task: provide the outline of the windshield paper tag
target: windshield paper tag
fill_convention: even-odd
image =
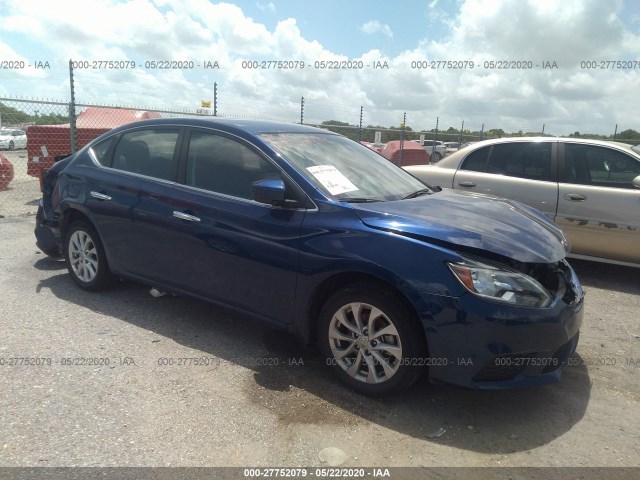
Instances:
[[[308,167],[307,170],[333,195],[359,190],[358,188],[344,175],[332,165],[320,165],[318,166]]]

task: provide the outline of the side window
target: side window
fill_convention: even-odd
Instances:
[[[565,147],[565,174],[568,183],[602,186],[618,188],[634,188],[632,184],[633,179],[640,174],[640,161],[633,158],[621,152],[605,147],[567,143]]]
[[[98,162],[99,163],[104,166],[108,166],[109,160],[107,156],[111,146],[114,144],[116,138],[117,137],[113,136],[91,147],[91,151]]]
[[[171,166],[179,133],[179,129],[144,129],[123,134],[114,151],[112,168],[166,180],[173,180]]]
[[[487,164],[487,157],[491,147],[486,147],[475,151],[468,155],[463,162],[462,166],[460,168],[464,170],[480,172],[486,172]]]
[[[194,131],[190,138],[187,159],[186,184],[192,186],[215,192],[252,200],[252,182],[263,179],[278,179],[282,178],[277,168],[244,145],[225,137],[216,134]]]
[[[551,180],[551,150],[552,146],[551,142],[517,142],[493,145],[486,172],[534,180],[547,181]]]

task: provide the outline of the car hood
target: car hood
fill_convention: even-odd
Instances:
[[[370,227],[394,232],[398,234],[449,243],[454,250],[456,245],[485,250],[525,263],[554,263],[564,258],[568,252],[568,244],[560,229],[539,211],[514,201],[478,194],[459,192],[446,189],[440,192],[407,200],[357,204],[351,204],[363,223]]]

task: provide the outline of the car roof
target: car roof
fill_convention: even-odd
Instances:
[[[521,142],[556,142],[585,144],[601,146],[622,150],[639,158],[640,155],[632,149],[632,145],[624,143],[611,141],[571,137],[562,137],[532,136],[530,137],[507,137],[478,141],[442,159],[437,165],[451,168],[457,165],[460,159],[466,156],[470,153],[484,147],[497,144]]]
[[[263,133],[322,133],[330,135],[338,135],[334,133],[323,129],[300,124],[258,120],[244,119],[200,117],[168,117],[170,118],[152,119],[144,120],[127,124],[113,130],[127,129],[138,127],[161,125],[175,125],[210,128],[214,128],[229,132],[240,131],[256,134]]]
[[[561,142],[586,143],[605,146],[617,146],[621,148],[630,148],[632,145],[620,142],[606,140],[602,140],[573,137],[559,137],[537,136],[530,136],[526,137],[507,137],[478,141],[473,143],[474,147],[479,147],[487,145],[502,143],[523,142],[547,142],[552,141]]]

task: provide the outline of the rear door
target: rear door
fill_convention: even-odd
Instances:
[[[561,151],[562,178],[559,187],[559,202],[556,222],[565,232],[572,244],[572,253],[605,258],[626,262],[640,263],[640,189],[633,187],[632,180],[640,174],[640,160],[622,151],[597,145],[566,142],[562,144]]]
[[[462,161],[453,181],[453,188],[457,189],[493,195],[519,201],[538,209],[553,219],[556,213],[558,195],[557,172],[557,142],[533,142],[522,142],[500,143],[478,149],[472,152]]]
[[[171,266],[171,281],[177,288],[248,310],[277,322],[291,320],[295,296],[301,225],[306,212],[304,200],[287,208],[271,206],[252,200],[252,182],[262,179],[282,179],[289,182],[280,169],[261,152],[250,144],[238,138],[212,130],[192,129],[185,140],[180,170],[180,184],[176,184],[172,212],[170,237],[174,251]],[[302,193],[289,183],[287,196],[295,200]]]
[[[177,171],[179,145],[183,129],[178,127],[156,126],[132,130],[110,138],[95,146],[91,153],[97,162],[103,164],[106,168],[90,168],[91,175],[86,178],[86,204],[103,242],[112,270],[155,283],[164,283],[170,274],[167,259],[173,253],[165,240],[167,224],[172,214],[170,199]]]

